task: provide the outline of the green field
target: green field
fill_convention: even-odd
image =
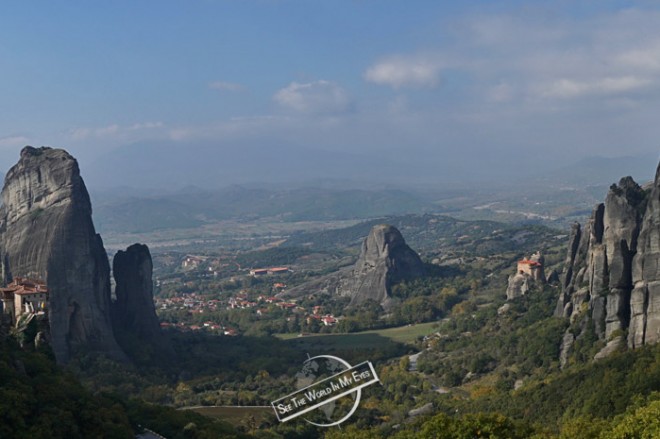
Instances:
[[[298,333],[279,334],[275,335],[282,340],[291,340],[304,341],[305,343],[336,344],[348,347],[374,347],[374,344],[382,344],[386,339],[392,342],[399,343],[409,343],[413,342],[419,338],[437,331],[434,326],[438,322],[430,322],[421,324],[409,325],[393,328],[371,330],[360,332],[344,334],[315,334],[301,337]]]
[[[236,426],[241,425],[249,416],[253,416],[258,421],[263,419],[273,422],[277,419],[271,407],[261,407],[219,406],[210,406],[208,407],[202,407],[186,408],[186,410],[191,410],[208,417],[221,419]]]

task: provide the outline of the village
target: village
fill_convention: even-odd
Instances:
[[[243,333],[236,323],[239,319],[260,322],[277,320],[288,323],[288,327],[298,327],[302,325],[308,328],[316,328],[331,327],[337,324],[339,320],[333,313],[325,312],[322,305],[304,305],[298,300],[279,297],[286,291],[287,286],[283,281],[284,276],[293,272],[290,267],[277,266],[246,269],[243,277],[258,280],[258,286],[253,288],[242,288],[237,291],[233,290],[223,291],[216,288],[200,286],[198,290],[189,292],[174,291],[170,296],[159,295],[155,296],[155,306],[161,320],[161,327],[166,330],[173,329],[180,331],[203,331],[214,335],[235,336]],[[181,269],[189,273],[195,270],[206,275],[218,275],[212,267],[205,268],[206,257],[187,255],[181,263]]]
[[[337,314],[338,310],[312,300],[284,298],[287,287],[286,280],[295,273],[289,265],[241,269],[242,274],[229,277],[233,281],[239,281],[249,286],[224,289],[217,284],[205,281],[197,282],[187,282],[171,279],[167,284],[167,293],[162,295],[161,280],[156,279],[155,307],[162,330],[174,330],[184,332],[195,332],[199,331],[218,336],[239,336],[254,327],[265,327],[269,333],[296,333],[303,334],[332,331],[341,319]],[[43,281],[17,277],[5,287],[0,289],[3,321],[15,326],[19,322],[46,315],[48,303],[48,287]],[[217,267],[208,264],[208,257],[187,255],[179,263],[178,272],[197,275],[200,279],[216,278],[218,274]],[[538,253],[517,262],[516,275],[510,279],[525,276],[537,281],[545,281],[543,270],[543,257]],[[523,295],[524,291],[514,294],[510,284],[506,295]]]

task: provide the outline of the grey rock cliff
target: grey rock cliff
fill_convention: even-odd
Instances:
[[[143,342],[148,342],[163,347],[165,343],[161,333],[153,299],[153,287],[152,274],[153,268],[151,255],[147,246],[142,244],[134,244],[125,251],[118,251],[113,258],[113,275],[116,283],[115,292],[116,299],[112,307],[113,322],[115,333],[121,342],[124,335]]]
[[[512,300],[527,294],[531,290],[531,285],[534,282],[531,276],[523,273],[516,273],[516,274],[509,276],[507,288],[506,292],[507,300]]]
[[[357,305],[373,299],[387,310],[391,304],[391,287],[394,283],[423,276],[424,272],[424,267],[419,255],[407,245],[399,230],[390,225],[382,224],[373,227],[363,243],[360,255],[351,274],[344,279],[339,288],[339,294],[351,298],[350,306]]]
[[[407,245],[399,230],[390,225],[383,224],[374,226],[367,237],[363,242],[360,255],[355,265],[351,268],[346,268],[291,289],[287,292],[285,296],[293,297],[305,294],[316,294],[321,293],[346,297],[350,299],[349,306],[359,305],[369,300],[379,303],[385,310],[389,310],[393,304],[391,293],[392,285],[403,280],[413,279],[424,275],[424,266],[418,254]]]
[[[633,258],[632,273],[633,289],[630,302],[631,312],[631,319],[628,337],[628,346],[635,347],[642,345],[657,343],[660,339],[660,165],[656,172],[655,180],[649,195],[638,238],[637,251]]]
[[[2,193],[3,205],[0,209],[0,251],[2,258],[2,273],[5,282],[19,276],[37,278],[45,281],[49,288],[49,317],[52,346],[58,362],[66,362],[72,352],[79,348],[102,351],[117,359],[126,359],[114,338],[110,318],[110,284],[108,259],[100,237],[95,231],[91,216],[91,203],[76,160],[64,150],[59,149],[26,147],[21,152],[20,161],[7,172]]]
[[[563,274],[562,291],[554,314],[573,320],[588,318],[599,338],[610,343],[596,357],[601,358],[618,349],[622,343],[621,334],[628,330],[628,347],[634,347],[657,342],[659,337],[647,335],[648,330],[660,332],[660,300],[655,307],[648,307],[653,297],[651,292],[656,282],[660,282],[660,270],[654,269],[655,257],[660,257],[660,177],[657,172],[654,185],[649,194],[629,177],[622,178],[618,185],[612,185],[604,203],[596,206],[584,232],[578,224],[574,225],[570,235],[569,246]],[[659,317],[657,326],[653,321]],[[561,352],[565,359],[567,353]]]

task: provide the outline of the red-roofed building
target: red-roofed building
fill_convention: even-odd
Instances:
[[[287,267],[272,267],[274,268],[270,268],[267,270],[268,274],[282,274],[287,273],[291,270]]]
[[[17,277],[5,288],[0,288],[0,294],[3,305],[3,313],[11,316],[13,320],[25,313],[32,313],[43,312],[46,310],[48,301],[48,289],[44,282],[25,278]]]
[[[521,274],[525,274],[530,276],[534,279],[541,282],[545,282],[544,265],[543,267],[544,260],[543,256],[539,251],[528,258],[524,258],[517,263],[517,273]]]
[[[251,275],[257,277],[255,276],[260,276],[268,274],[268,269],[251,269],[249,273]]]
[[[520,274],[525,273],[532,275],[531,270],[535,268],[543,266],[539,262],[526,259],[525,259],[518,261],[517,268]]]
[[[331,326],[336,324],[337,323],[337,319],[331,315],[327,315],[321,319],[325,326]]]

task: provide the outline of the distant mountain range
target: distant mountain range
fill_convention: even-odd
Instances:
[[[395,159],[385,154],[366,154],[324,151],[289,145],[276,145],[258,148],[252,145],[182,144],[174,142],[153,142],[121,147],[86,165],[84,175],[94,201],[94,218],[101,231],[146,232],[161,229],[192,228],[220,220],[274,217],[285,221],[358,219],[410,213],[439,212],[448,214],[496,202],[494,206],[474,218],[507,220],[502,213],[512,211],[514,220],[522,212],[538,213],[546,217],[575,216],[575,212],[589,212],[593,203],[602,198],[608,187],[623,175],[630,175],[640,182],[651,180],[648,163],[657,161],[656,157],[585,158],[572,165],[549,169],[542,163],[530,163],[514,173],[507,173],[503,163],[465,160],[459,167],[455,158],[444,161],[430,156],[428,160],[413,154]],[[581,192],[575,195],[566,190]]]
[[[191,188],[187,191],[157,196],[141,195],[137,196],[95,195],[94,221],[101,231],[145,232],[162,229],[198,227],[206,223],[230,219],[245,220],[270,217],[286,221],[337,220],[376,217],[413,212],[423,212],[432,210],[431,204],[416,195],[398,190],[383,190],[377,191],[316,189],[312,188],[289,190],[270,190],[234,186],[213,191]]]

